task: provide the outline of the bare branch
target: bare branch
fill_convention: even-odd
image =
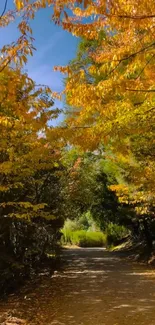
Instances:
[[[5,0],[4,8],[0,16],[0,20],[2,18],[5,13],[7,6],[8,0]]]

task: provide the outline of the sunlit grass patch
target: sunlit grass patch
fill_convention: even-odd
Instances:
[[[72,245],[76,245],[80,247],[101,247],[105,246],[106,242],[106,235],[101,232],[97,231],[96,232],[83,230],[72,231],[68,230],[67,231],[63,230],[62,243],[67,245],[68,244]]]

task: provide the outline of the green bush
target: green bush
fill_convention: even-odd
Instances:
[[[86,236],[87,247],[101,247],[105,246],[106,242],[106,235],[101,232],[88,232],[87,231]]]
[[[101,232],[96,232],[83,230],[71,231],[67,231],[63,229],[62,233],[63,233],[62,239],[62,243],[65,244],[76,245],[80,247],[101,247],[105,246],[106,242],[106,235]]]
[[[106,225],[105,233],[101,232],[102,231],[91,230],[91,227],[87,229],[84,229],[84,227],[85,215],[83,215],[77,220],[71,220],[67,219],[62,230],[62,235],[63,233],[61,240],[62,245],[75,245],[81,247],[101,247],[106,245],[108,246],[115,245],[119,244],[122,239],[127,236],[129,232],[128,231],[124,226],[121,226],[116,224],[110,223]],[[87,218],[88,220],[88,215]],[[91,220],[90,216],[89,217]]]
[[[95,231],[99,231],[98,227],[97,226],[95,221],[94,221],[90,211],[88,211],[84,213],[78,218],[78,223],[80,227],[80,230],[87,230],[95,232]]]
[[[65,222],[64,226],[62,230],[62,233],[63,235],[61,239],[61,243],[63,244],[67,244],[71,245],[72,243],[72,234],[75,230],[76,231],[80,229],[80,227],[77,220],[73,220],[67,219]]]
[[[91,231],[99,231],[98,227],[97,227],[95,222],[94,221],[90,212],[91,211],[87,211],[87,212],[82,214],[81,216],[76,219],[72,220],[68,218],[65,222],[64,225],[63,230],[67,231],[65,232],[67,233],[69,231],[86,230],[86,231],[90,230]]]
[[[124,226],[116,225],[118,224],[109,223],[106,228],[107,242],[108,245],[112,245],[113,243],[115,245],[119,243],[124,237],[128,235],[129,232],[128,231]]]
[[[73,231],[80,230],[81,228],[81,227],[78,220],[76,219],[77,220],[66,219],[66,221],[65,221],[63,229],[67,230],[66,231],[70,230],[68,231]]]
[[[72,232],[71,237],[71,243],[74,245],[76,245],[80,247],[86,247],[86,231],[84,230],[80,230],[78,231]]]

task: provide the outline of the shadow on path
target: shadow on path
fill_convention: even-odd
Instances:
[[[63,251],[64,266],[62,270],[55,273],[52,278],[48,278],[43,277],[40,283],[27,294],[23,293],[17,296],[9,297],[8,302],[0,302],[0,314],[3,318],[5,314],[10,313],[16,317],[27,319],[28,325],[155,325],[155,273],[143,266],[128,263],[119,258],[118,254],[110,253],[103,249],[69,249]]]

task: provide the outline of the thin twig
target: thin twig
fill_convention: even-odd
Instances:
[[[110,17],[115,17],[129,19],[137,20],[138,19],[142,20],[145,19],[151,19],[155,18],[155,14],[149,15],[134,16],[128,15],[121,15],[117,14],[119,15],[115,14],[117,15],[113,14],[115,15],[108,14],[110,15],[106,14],[105,15],[105,16]]]
[[[120,59],[112,60],[114,62],[115,61],[116,62],[121,61],[119,62],[124,61],[131,58],[132,57],[136,56],[137,54],[141,53],[149,48],[153,46],[155,46],[155,42],[151,43],[153,44],[150,44],[147,46],[134,53],[131,54],[127,57],[125,57],[119,60]]]
[[[2,18],[6,10],[7,6],[8,0],[5,0],[4,8],[0,16],[0,20]]]
[[[149,113],[154,110],[155,110],[155,107],[151,107],[151,108],[141,113],[138,113],[135,115],[140,116],[141,116],[145,114]]]
[[[79,129],[90,129],[93,127],[91,126],[79,126],[75,127],[77,126],[72,127],[64,126],[65,127],[61,126],[59,126],[55,128],[62,129],[72,129],[70,130]]]
[[[146,67],[151,61],[155,56],[155,54],[152,55],[152,56],[147,62],[143,68],[135,79],[138,79],[145,69]]]
[[[126,88],[127,91],[140,92],[155,92],[155,89],[147,89],[149,90],[141,89],[134,89]]]

